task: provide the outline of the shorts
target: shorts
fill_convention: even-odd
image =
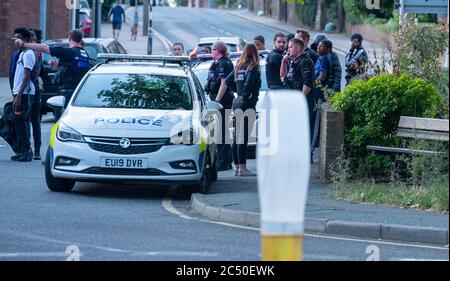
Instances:
[[[112,28],[116,30],[121,30],[121,24],[123,23],[119,22],[113,22],[112,24]]]

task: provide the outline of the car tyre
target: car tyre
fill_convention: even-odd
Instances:
[[[47,151],[46,155],[45,164],[45,177],[47,185],[47,186],[51,191],[60,192],[68,192],[72,190],[75,184],[75,180],[63,179],[54,177],[51,172],[50,161],[50,147]]]
[[[213,165],[210,169],[210,181],[216,181],[218,177],[218,170],[217,166],[218,168],[217,162],[218,160],[217,155],[216,155]]]

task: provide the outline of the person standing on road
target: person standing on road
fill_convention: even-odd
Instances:
[[[331,41],[330,40],[331,46],[331,47],[328,51],[328,55],[330,59],[331,63],[331,70],[327,86],[330,89],[335,93],[340,91],[341,89],[342,68],[339,59],[338,55],[334,52],[333,51],[333,45]]]
[[[92,66],[91,59],[86,51],[82,47],[83,36],[81,31],[78,29],[73,29],[69,35],[69,49],[62,46],[54,47],[49,47],[48,45],[44,44],[29,43],[24,41],[19,38],[14,41],[17,46],[23,46],[26,48],[43,53],[49,54],[59,59],[59,63],[56,82],[59,85],[58,94],[64,96],[67,105],[77,85]],[[56,61],[51,61],[50,64],[53,69],[56,65]],[[57,120],[62,112],[55,112]]]
[[[295,38],[299,38],[300,39],[304,42],[305,46],[305,48],[304,52],[310,57],[314,64],[315,64],[319,56],[317,53],[308,47],[308,43],[310,39],[310,35],[308,31],[301,29],[297,29],[295,36]]]
[[[354,77],[364,74],[365,72],[366,65],[368,61],[368,57],[366,52],[362,45],[363,38],[361,34],[355,33],[350,38],[352,43],[351,47],[345,58],[346,75],[345,77],[346,81],[346,85],[349,85]]]
[[[117,0],[115,5],[111,10],[108,15],[108,19],[112,17],[111,23],[112,21],[113,36],[116,40],[119,38],[122,22],[125,23],[126,19],[125,12],[121,5],[119,0]]]
[[[288,88],[302,91],[306,97],[308,105],[308,112],[310,128],[310,141],[312,140],[313,130],[313,116],[314,104],[313,91],[315,87],[315,77],[314,64],[308,55],[304,52],[305,44],[301,39],[295,38],[289,41],[288,52],[283,58],[280,70],[280,76]]]
[[[329,78],[331,74],[331,61],[328,55],[329,51],[332,47],[332,42],[328,40],[324,40],[319,43],[318,48],[318,53],[319,57],[315,65],[315,71],[316,87],[313,91],[314,97],[314,104],[313,119],[314,124],[312,140],[311,145],[311,159],[313,159],[313,154],[315,149],[318,144],[319,135],[320,131],[320,113],[322,106],[322,104],[325,100],[324,91],[327,87]]]
[[[286,35],[282,33],[277,33],[274,37],[274,48],[269,54],[266,59],[266,77],[269,90],[270,89],[279,89],[283,88],[283,84],[280,78],[280,69],[282,61],[283,56],[286,49]]]
[[[262,35],[258,35],[253,38],[253,44],[257,47],[258,51],[261,50],[266,50],[265,43],[265,39]]]
[[[41,143],[41,98],[42,80],[39,76],[43,75],[44,69],[42,59],[42,54],[39,52],[35,52],[36,60],[35,66],[32,70],[31,75],[31,80],[34,84],[35,88],[35,95],[33,95],[31,99],[32,103],[31,107],[30,120],[33,133],[34,149],[34,160],[41,160],[40,151]],[[30,43],[37,43],[37,39],[35,33],[31,31],[32,35],[30,39]]]
[[[30,144],[30,137],[29,126],[31,107],[31,96],[35,94],[35,87],[31,79],[31,72],[36,62],[36,58],[34,52],[26,47],[24,43],[29,42],[32,33],[26,28],[23,27],[15,29],[14,40],[22,42],[18,46],[21,50],[18,60],[14,77],[13,90],[13,108],[15,116],[14,121],[14,125],[18,139],[18,150],[17,154],[11,157],[11,161],[28,162],[32,161],[33,153]]]
[[[261,85],[261,74],[259,62],[259,56],[257,47],[250,43],[245,45],[243,52],[240,57],[233,72],[226,78],[226,86],[231,89],[235,88],[238,96],[233,102],[233,125],[234,129],[232,151],[235,167],[234,176],[256,176],[255,173],[247,169],[246,165],[247,153],[247,148],[249,137],[256,119],[256,104],[258,100],[259,92]]]
[[[210,99],[220,103],[224,107],[221,111],[221,138],[219,138],[218,151],[218,171],[228,170],[232,168],[231,163],[231,147],[229,143],[229,138],[225,137],[227,136],[229,116],[229,112],[232,107],[234,96],[232,91],[228,89],[219,93],[219,88],[225,84],[225,79],[233,70],[233,64],[228,57],[228,52],[226,44],[221,41],[216,41],[211,48],[211,55],[214,60],[209,69],[207,83],[205,86],[205,90],[209,95]]]

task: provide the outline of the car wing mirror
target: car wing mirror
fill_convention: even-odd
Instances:
[[[65,97],[63,96],[56,96],[49,98],[47,101],[47,103],[51,108],[56,109],[60,109],[64,108],[65,104]]]

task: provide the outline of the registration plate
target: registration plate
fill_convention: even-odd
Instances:
[[[141,169],[146,169],[148,168],[147,163],[148,158],[128,158],[106,157],[101,157],[101,165],[100,163],[101,168],[120,168]]]

